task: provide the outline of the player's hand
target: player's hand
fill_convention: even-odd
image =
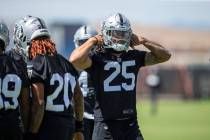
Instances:
[[[137,36],[136,34],[132,34],[130,43],[130,47],[133,48],[135,47],[133,46],[137,46],[145,43],[146,41],[146,39],[145,38],[141,36]]]
[[[94,37],[96,40],[96,45],[100,46],[103,45],[103,36],[99,34],[99,35],[94,36]]]
[[[84,140],[84,137],[82,132],[75,132],[74,135],[74,140]]]

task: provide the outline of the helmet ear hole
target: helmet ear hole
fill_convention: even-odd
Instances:
[[[111,36],[111,30],[107,30],[106,35]]]
[[[24,43],[26,40],[26,36],[24,36],[23,41]]]

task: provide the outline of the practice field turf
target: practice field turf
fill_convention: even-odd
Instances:
[[[138,113],[138,119],[141,129],[142,132],[144,136],[145,140],[210,140],[210,100],[202,101],[169,101],[171,100],[163,101],[159,100],[158,103],[158,111],[156,115],[152,115],[150,111],[151,107],[149,101],[141,101],[141,99],[138,103],[137,107]]]

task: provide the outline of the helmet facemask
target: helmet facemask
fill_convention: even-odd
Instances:
[[[107,30],[104,37],[105,43],[107,46],[107,48],[112,48],[116,51],[127,51],[130,43],[131,31],[129,30],[130,31],[118,30]],[[105,47],[106,49],[106,46]]]
[[[75,42],[75,46],[78,47],[85,43],[88,39],[79,39],[81,40],[76,40]]]

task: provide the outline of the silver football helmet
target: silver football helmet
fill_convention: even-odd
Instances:
[[[48,30],[46,26],[44,21],[41,19],[37,17],[29,16],[27,16],[19,20],[15,23],[14,32],[14,40],[15,48],[23,57],[26,61],[28,59],[29,53],[30,44],[33,39],[40,37],[50,37],[49,31]]]
[[[98,34],[98,33],[94,27],[90,26],[82,26],[75,32],[74,36],[74,40],[75,46],[76,48],[80,46],[84,43],[90,38]]]
[[[102,31],[103,39],[105,44],[104,48],[111,48],[115,50],[116,51],[127,51],[129,47],[130,42],[132,34],[131,26],[129,20],[123,15],[119,13],[115,13],[117,14],[114,14],[105,19],[103,23],[102,24]]]
[[[9,31],[7,26],[2,19],[1,21],[0,19],[0,41],[1,39],[4,43],[4,48],[2,49],[6,50],[5,49],[9,44],[10,39],[9,38]]]

